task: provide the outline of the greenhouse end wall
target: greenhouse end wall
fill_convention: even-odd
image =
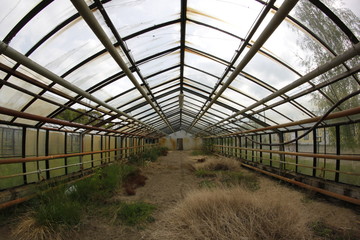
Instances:
[[[202,148],[202,139],[200,138],[195,137],[191,134],[190,134],[185,131],[179,131],[159,139],[159,142],[160,146],[166,147],[170,150],[194,150],[198,150]],[[181,141],[182,143],[182,149],[181,148]]]

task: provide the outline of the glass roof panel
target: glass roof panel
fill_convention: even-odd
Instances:
[[[41,116],[46,116],[58,108],[58,106],[48,103],[42,100],[38,99],[27,108],[24,112],[25,112]]]
[[[303,119],[309,118],[309,116],[305,114],[297,108],[292,105],[289,103],[284,103],[277,107],[272,108],[285,115],[287,117],[293,120],[293,121],[297,121]]]
[[[223,94],[224,96],[230,99],[233,99],[240,103],[241,105],[246,106],[246,107],[251,105],[251,104],[255,103],[255,101],[233,90],[228,88],[228,89],[225,90]]]
[[[199,25],[191,22],[187,22],[186,33],[186,45],[201,51],[206,52],[211,55],[215,56],[226,61],[230,61],[239,45],[241,43],[240,39],[234,37],[214,29]],[[221,45],[221,47],[218,46]]]
[[[165,101],[169,100],[170,99],[172,100],[179,95],[179,92],[174,92],[176,93],[169,94],[162,97],[156,100],[158,101],[160,105]]]
[[[67,19],[71,16],[77,13],[76,9],[73,6],[70,1],[54,1],[47,6],[45,10],[41,11],[27,24],[19,31],[10,43],[10,47],[11,46],[19,51],[24,54],[42,38],[51,31],[62,22]],[[25,1],[28,2],[35,2],[33,1]]]
[[[136,62],[146,57],[148,57],[160,52],[179,46],[180,36],[179,32],[180,30],[180,24],[173,24],[168,26],[157,29],[137,36],[126,41],[128,47]]]
[[[176,51],[148,62],[142,64],[138,66],[141,72],[145,78],[150,75],[158,72],[164,69],[179,65],[180,63],[180,52]],[[165,79],[168,80],[170,79]]]
[[[188,6],[187,17],[191,19],[210,24],[218,28],[232,33],[239,36],[244,37],[247,33],[250,28],[263,7],[263,5],[255,1],[243,1],[229,0],[225,1],[221,0],[208,0],[205,5],[204,2],[200,0],[188,0]]]
[[[218,78],[216,78],[213,76],[206,74],[203,73],[195,69],[185,66],[184,69],[184,77],[190,79],[194,80],[203,84],[204,84],[210,88],[213,88],[218,81]]]
[[[8,80],[8,82],[13,84],[26,90],[36,94],[41,93],[39,92],[43,89],[38,87],[33,84],[26,82],[21,79],[11,76]],[[1,98],[3,97],[2,93],[1,95],[0,93]],[[5,93],[5,91],[2,92]],[[0,90],[1,92],[1,88]]]
[[[299,76],[291,71],[287,68],[260,54],[256,54],[252,60],[248,64],[244,69],[244,71],[261,80],[274,88],[279,89],[287,85],[295,80],[299,78]]]
[[[214,75],[215,76],[220,77],[221,75],[224,71],[226,67],[225,65],[215,61],[212,59],[203,56],[192,51],[188,49],[186,49],[185,56],[185,64],[189,66],[194,67],[196,68]]]
[[[162,83],[170,80],[179,78],[180,77],[179,68],[175,68],[156,75],[150,78],[146,78],[146,82],[148,82],[151,88],[157,86]]]
[[[60,32],[53,36],[39,47],[30,57],[32,60],[54,72],[55,74],[60,75],[70,68],[74,66],[81,61],[89,57],[103,49],[103,46],[95,35],[84,21],[75,21],[68,25]]]
[[[159,85],[155,88],[152,88],[153,91],[151,92],[156,93],[157,93],[165,89],[170,87],[171,86],[179,86],[180,80],[172,80],[174,81],[170,81],[165,84],[161,85]]]
[[[5,86],[3,86],[0,90],[0,106],[4,106],[4,107],[19,111],[33,98],[32,96],[24,94],[21,92],[12,88]]]
[[[7,66],[12,68],[16,63],[16,62],[9,58],[1,54],[0,57],[0,63],[1,63]]]
[[[110,104],[117,107],[124,104],[130,101],[131,101],[137,97],[141,96],[140,95],[139,91],[136,89],[134,89],[129,92],[118,97],[108,102]]]
[[[257,99],[260,99],[271,94],[272,92],[268,89],[259,85],[259,84],[252,81],[251,81],[243,76],[239,75],[238,75],[231,84],[230,86],[234,87],[234,88],[251,96]]]
[[[241,104],[240,102],[236,101],[236,103],[229,101],[226,99],[222,97],[220,97],[217,101],[225,104],[238,110],[239,111],[243,109],[244,108],[239,105],[240,104]],[[237,99],[232,99],[235,100]]]
[[[120,68],[113,59],[110,54],[105,54],[98,57],[92,61],[86,64],[69,74],[65,79],[80,88],[86,90],[107,78],[108,77],[113,75],[119,72]],[[123,89],[129,89],[130,87],[129,80],[123,80]]]
[[[104,101],[116,96],[134,87],[133,83],[129,80],[127,76],[125,76],[101,88],[92,94],[93,95],[98,98],[104,100]],[[133,97],[129,99],[127,96],[127,101],[130,101],[134,97],[139,96],[140,96],[140,92],[136,89],[136,90],[131,92],[133,92]]]
[[[164,94],[171,91],[172,90],[178,89],[179,88],[179,84],[173,85],[175,84],[170,84],[167,86],[165,86],[157,89],[160,90],[155,92],[157,93],[154,93],[155,97],[160,95],[163,94]]]
[[[155,5],[152,0],[131,1],[113,0],[108,3],[104,4],[104,7],[122,37],[127,36],[131,34],[139,31],[156,25],[165,22],[181,18],[180,17],[180,2],[174,1],[162,0],[158,0]]]
[[[40,2],[40,0],[34,1],[8,0],[2,0],[1,2],[0,21],[0,38],[4,40],[5,37],[22,18],[24,16],[33,8]]]

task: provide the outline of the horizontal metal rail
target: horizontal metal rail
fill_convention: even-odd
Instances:
[[[49,160],[61,158],[66,158],[80,156],[95,154],[103,153],[108,152],[112,152],[124,150],[139,148],[144,147],[150,147],[157,144],[146,144],[148,145],[143,145],[128,147],[113,149],[97,151],[87,152],[75,153],[56,155],[46,156],[32,157],[22,158],[4,159],[0,159],[0,164],[23,163],[28,162],[40,161],[45,160]]]
[[[290,152],[274,150],[259,149],[249,148],[231,146],[219,145],[214,145],[214,147],[220,147],[236,149],[252,151],[261,152],[273,153],[278,154],[290,155],[308,157],[323,158],[332,159],[343,160],[356,161],[360,161],[360,155],[340,155],[328,154],[324,154],[296,152]]]
[[[3,209],[19,204],[27,201],[37,196],[37,194],[31,194],[31,195],[20,198],[6,202],[0,204],[0,210]],[[94,175],[96,173],[93,173],[86,175],[80,178],[67,182],[65,183],[67,184],[71,184],[81,180],[83,180],[90,177]],[[44,191],[45,192],[50,191],[50,190],[58,187],[63,185],[57,185],[57,186],[50,188]],[[100,165],[102,166],[98,166],[98,167],[102,167],[105,165]]]
[[[271,176],[290,183],[312,191],[318,192],[325,195],[342,200],[353,204],[360,205],[360,199],[357,199],[339,194],[332,192],[316,187],[311,186],[307,184],[291,179],[260,169],[244,163],[240,164],[245,167],[262,173]]]
[[[278,160],[264,157],[261,157],[262,160],[266,160],[271,162],[275,162],[282,163],[288,165],[293,165],[305,168],[314,169],[324,172],[331,172],[344,174],[349,175],[360,176],[360,173],[348,172],[341,171],[337,170],[327,169],[323,167],[317,167],[300,164]],[[292,170],[286,169],[284,170],[288,170],[290,171]],[[254,157],[257,158],[259,157]]]
[[[111,157],[105,157],[107,158],[102,158],[98,160],[89,161],[66,165],[55,167],[54,168],[42,169],[39,168],[39,170],[30,172],[15,174],[3,176],[0,176],[0,179],[10,178],[14,177],[25,176],[30,175],[41,174],[44,172],[50,171],[57,170],[64,168],[77,166],[81,166],[85,164],[98,162],[102,162],[105,160],[111,159]]]
[[[244,134],[275,129],[288,127],[300,125],[304,124],[313,123],[318,121],[321,119],[321,115],[320,117],[317,117],[300,120],[298,121],[281,124],[266,127],[255,129],[243,131],[236,132],[227,134],[212,136],[204,137],[206,138],[210,138],[225,137]],[[360,106],[354,108],[329,114],[324,120],[328,120],[333,119],[350,116],[353,115],[360,114]]]

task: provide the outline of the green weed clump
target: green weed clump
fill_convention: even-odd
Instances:
[[[147,149],[140,153],[135,154],[131,155],[128,159],[129,164],[132,164],[137,166],[141,166],[145,165],[146,162],[155,162],[158,158],[160,156],[166,156],[168,153],[168,148],[166,147],[153,147],[155,148]]]
[[[144,222],[152,222],[155,220],[154,219],[151,215],[155,209],[155,206],[144,202],[134,202],[132,203],[121,203],[120,207],[117,212],[117,218],[122,222],[127,225],[132,226],[143,223]]]
[[[218,176],[217,175],[216,171],[212,171],[204,169],[198,169],[196,170],[195,171],[195,175],[200,178],[205,178],[210,177],[210,178],[214,177]]]
[[[41,187],[38,197],[31,202],[30,210],[21,218],[20,222],[15,229],[13,235],[18,239],[64,239],[63,235],[75,226],[79,224],[84,213],[90,206],[97,206],[108,198],[112,196],[128,175],[136,171],[136,167],[127,165],[112,164],[112,165],[98,169],[93,176],[77,182],[73,185],[53,186],[46,185]]]
[[[44,225],[50,227],[55,227],[61,225],[72,226],[76,225],[80,222],[82,214],[82,207],[80,203],[72,200],[69,196],[64,193],[65,188],[62,188],[51,190],[40,196],[39,197],[37,206],[33,208],[34,213],[34,217],[36,221],[39,225]]]
[[[199,185],[200,188],[213,188],[217,187],[217,185],[215,181],[208,180],[204,180],[200,182]]]
[[[318,220],[308,224],[310,228],[316,236],[321,237],[321,239],[328,240],[334,240],[332,239],[339,240],[357,240],[359,235],[359,232],[354,231],[354,229],[338,229],[325,223],[323,220]]]
[[[70,196],[74,199],[80,202],[97,202],[102,201],[113,195],[116,190],[123,182],[128,175],[136,171],[136,167],[128,165],[113,164],[115,165],[108,166],[104,168],[98,169],[94,176],[91,177],[78,182],[74,186],[73,191],[71,191]]]

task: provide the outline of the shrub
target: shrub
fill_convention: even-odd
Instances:
[[[309,231],[306,225],[306,217],[302,215],[303,211],[293,206],[291,202],[265,195],[256,197],[253,193],[237,188],[230,189],[204,189],[190,194],[174,208],[169,210],[158,224],[162,227],[155,232],[150,233],[150,239],[171,239],[175,240],[184,239],[200,239],[219,240],[236,239],[243,240],[247,239],[256,240],[266,240],[309,239],[310,235]]]
[[[154,220],[151,216],[151,215],[155,208],[155,206],[144,202],[135,202],[133,203],[121,203],[120,207],[117,212],[117,216],[121,221],[122,222],[127,225],[133,226],[137,224],[142,223],[146,221],[150,222]]]
[[[168,152],[168,148],[166,147],[159,147],[158,152],[159,152],[159,156],[167,156]]]

